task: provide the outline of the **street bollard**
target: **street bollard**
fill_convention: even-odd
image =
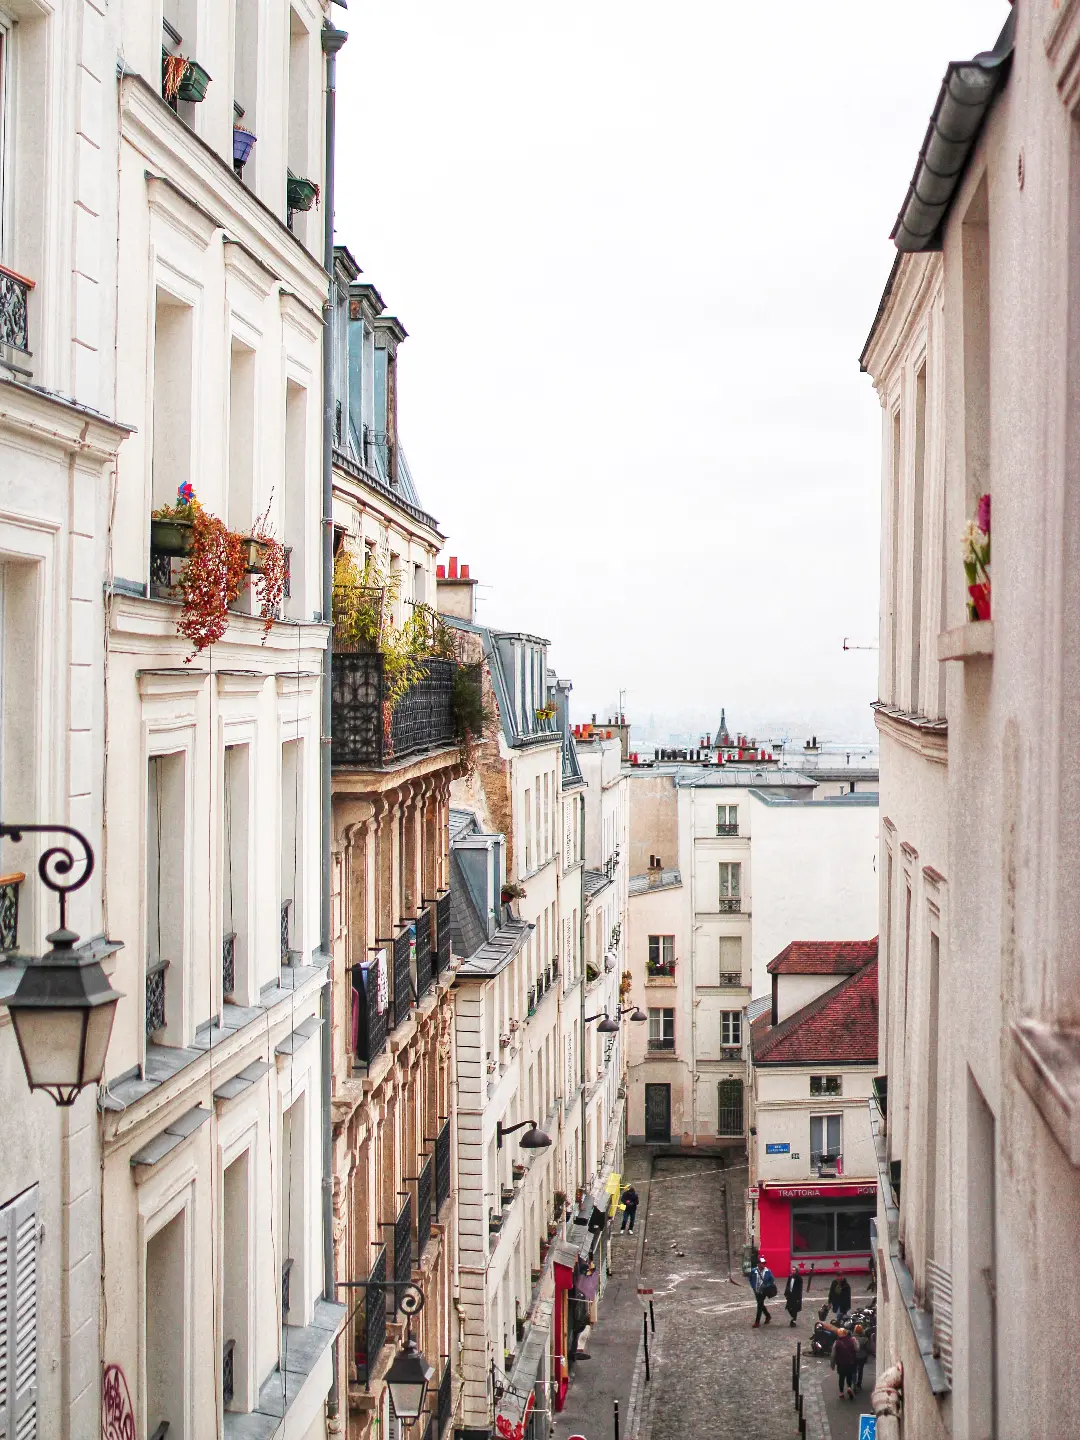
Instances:
[[[793,1353],[792,1360],[792,1389],[797,1395],[798,1387],[798,1381],[797,1360],[795,1355]]]
[[[650,1382],[649,1336],[648,1317],[643,1314],[644,1353],[645,1369],[645,1376],[646,1382]]]
[[[651,1330],[655,1335],[655,1321],[653,1305],[653,1302],[650,1298],[649,1305],[649,1317]]]
[[[614,1440],[620,1440],[619,1405],[618,1401],[614,1400]]]

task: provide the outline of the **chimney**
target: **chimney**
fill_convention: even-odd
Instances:
[[[450,556],[448,568],[438,564],[436,575],[437,609],[440,614],[472,623],[475,613],[475,587],[478,582],[469,575],[469,564],[462,564],[459,574],[458,557]]]

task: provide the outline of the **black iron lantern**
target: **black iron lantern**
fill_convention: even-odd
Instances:
[[[639,1007],[633,1007],[628,1010],[626,1009],[620,1011],[620,1016],[629,1013],[629,1018],[632,1023],[645,1023],[648,1018],[647,1014]]]
[[[501,1148],[504,1136],[522,1129],[525,1133],[521,1137],[518,1143],[521,1148],[530,1149],[548,1148],[552,1143],[550,1137],[538,1127],[534,1120],[526,1120],[511,1126],[503,1126],[501,1122],[497,1122],[497,1147]]]
[[[618,1020],[607,1015],[606,1014],[597,1027],[598,1033],[609,1034],[616,1034],[620,1032],[620,1025]]]
[[[59,1106],[70,1106],[84,1087],[100,1083],[120,992],[113,991],[97,957],[74,950],[79,936],[66,926],[66,895],[86,883],[94,867],[93,850],[80,832],[65,826],[0,825],[0,834],[18,842],[25,832],[62,833],[72,836],[84,850],[83,868],[74,882],[58,878],[70,875],[77,862],[70,849],[56,844],[43,852],[37,870],[43,884],[59,896],[60,927],[47,936],[52,948],[40,957],[30,957],[16,990],[7,1002],[30,1089],[45,1089]]]
[[[399,1421],[410,1421],[418,1419],[423,1412],[428,1385],[435,1373],[410,1337],[407,1341],[405,1349],[397,1354],[385,1377],[395,1415]]]

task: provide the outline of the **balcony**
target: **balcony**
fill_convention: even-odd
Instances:
[[[451,926],[451,899],[449,889],[445,894],[441,895],[436,902],[435,917],[436,927],[435,950],[435,975],[440,974],[450,966],[452,955]]]
[[[670,961],[647,961],[646,977],[648,981],[660,979],[669,979],[673,981],[675,977],[676,963],[675,959]]]
[[[434,1157],[429,1156],[421,1168],[416,1181],[416,1260],[418,1264],[421,1259],[431,1235],[434,1168]]]
[[[739,836],[739,827],[738,823],[729,824],[727,823],[718,823],[716,826],[716,832],[717,836]]]
[[[721,988],[744,988],[744,981],[741,971],[719,971],[718,983]]]
[[[29,291],[34,288],[34,282],[0,265],[0,361],[10,368],[27,377],[31,376],[28,318]]]
[[[423,908],[418,914],[415,922],[416,940],[416,993],[418,1001],[424,997],[431,988],[434,977],[431,937],[432,929],[430,908]]]
[[[378,1003],[378,968],[376,963],[362,964],[352,966],[353,991],[352,1000],[352,1048],[354,1062],[369,1067],[385,1051],[388,1035],[388,1006],[380,1011]]]
[[[418,683],[410,687],[391,712],[382,655],[378,653],[335,653],[332,658],[332,763],[336,768],[380,769],[457,743],[453,699],[455,662],[432,658],[423,662],[425,673]]]
[[[145,984],[145,1033],[148,1037],[165,1028],[166,1022],[166,983],[165,978],[169,963],[166,958],[148,963]]]
[[[25,873],[17,872],[0,877],[0,952],[10,952],[18,949],[18,930],[20,885],[25,880]]]
[[[721,896],[719,900],[719,913],[741,913],[741,896]]]
[[[451,1149],[450,1122],[448,1118],[439,1131],[435,1141],[435,1212],[437,1216],[451,1192]]]
[[[843,1167],[842,1154],[838,1152],[821,1152],[811,1151],[811,1167],[820,1178],[837,1177],[843,1174]]]
[[[387,1247],[381,1245],[370,1268],[368,1279],[375,1282],[364,1289],[363,1299],[356,1313],[353,1343],[354,1364],[358,1383],[367,1386],[386,1342],[386,1290],[382,1287],[387,1278]]]
[[[452,1372],[450,1359],[447,1357],[438,1390],[437,1411],[436,1409],[439,1437],[444,1435],[453,1415]]]
[[[407,1194],[393,1224],[394,1235],[393,1278],[400,1288],[411,1280],[413,1251],[412,1232],[413,1228],[412,1215],[412,1196]],[[401,1289],[394,1291],[395,1314],[400,1306]]]
[[[651,1036],[648,1039],[648,1051],[651,1053],[674,1052],[675,1048],[675,1041],[674,1036],[659,1037]]]
[[[223,995],[227,998],[232,998],[235,991],[235,951],[236,933],[228,933],[223,936],[222,949],[222,975]]]

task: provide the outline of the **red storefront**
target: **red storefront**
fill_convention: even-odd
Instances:
[[[759,1247],[774,1275],[783,1279],[795,1270],[805,1274],[864,1274],[871,1270],[870,1222],[876,1211],[877,1182],[819,1180],[807,1183],[763,1182],[758,1185]]]

